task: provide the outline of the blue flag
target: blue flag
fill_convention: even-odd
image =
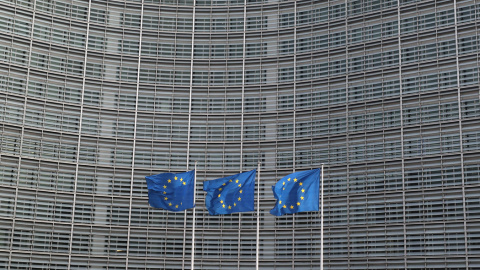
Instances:
[[[239,212],[246,212],[254,210],[254,203],[255,183],[256,169],[248,172],[238,174],[231,176],[208,181],[204,181],[204,189],[207,193],[206,198],[206,206],[211,216],[212,215],[229,214]]]
[[[164,173],[145,177],[148,188],[149,203],[152,207],[159,208],[171,211],[180,211],[194,207],[195,176],[195,172],[193,169],[192,171],[180,173]]]
[[[286,176],[279,180],[272,188],[275,197],[277,201],[274,207],[270,212],[272,215],[279,216],[286,214],[291,214],[299,212],[312,211],[319,211],[319,195],[320,173],[320,169],[315,169],[313,170],[296,172]]]

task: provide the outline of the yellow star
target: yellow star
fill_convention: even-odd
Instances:
[[[241,201],[241,197],[240,198],[239,196],[238,201]]]
[[[166,194],[166,191],[164,191],[163,194]]]
[[[305,191],[304,189],[301,190],[303,194]]]
[[[166,181],[169,183],[171,183],[171,180],[169,179]]]
[[[290,178],[286,179],[289,181],[292,179]]]
[[[301,186],[304,184],[301,182],[298,184]]]
[[[172,203],[169,203],[169,206],[172,206]]]
[[[240,181],[237,179],[236,182],[237,183]]]
[[[223,188],[219,188],[219,191],[223,190],[221,189]]]
[[[229,182],[233,182],[231,178],[229,181]]]
[[[285,182],[283,182],[283,185],[285,185]]]
[[[285,190],[285,187],[282,189]]]
[[[299,197],[302,199],[300,200],[304,200],[304,197],[303,196]]]
[[[297,206],[300,206],[300,202],[297,202]]]
[[[225,208],[225,204],[222,204],[222,207]]]
[[[175,208],[178,208],[178,205],[176,205]]]
[[[168,200],[168,197],[164,197],[164,200]]]
[[[243,192],[243,190],[240,190],[239,193],[242,194]]]
[[[183,181],[183,178],[181,178],[180,181]]]
[[[286,205],[283,205],[283,208],[286,208]]]
[[[223,204],[223,200],[222,200],[219,202]]]
[[[238,187],[241,187],[241,184],[238,184]]]
[[[296,179],[295,177],[294,182],[297,182],[297,178]]]
[[[224,186],[227,184],[225,183],[221,184]]]
[[[177,180],[179,178],[176,176],[175,175],[174,180]]]
[[[281,199],[279,202],[280,206],[282,203]]]
[[[186,182],[183,182],[183,185],[186,185]]]
[[[231,206],[229,204],[228,209],[231,209]]]
[[[234,206],[236,206],[236,203],[234,203]]]
[[[168,187],[165,185],[162,187],[165,189]]]
[[[219,199],[221,196],[221,194],[218,194]]]
[[[290,209],[293,209],[295,207],[292,205],[291,204]]]

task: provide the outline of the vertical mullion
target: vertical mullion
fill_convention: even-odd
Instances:
[[[240,172],[243,172],[243,158],[244,124],[244,114],[245,92],[245,69],[246,47],[246,40],[247,8],[247,0],[244,0],[243,15],[243,34],[242,45],[243,43],[242,50],[242,73],[241,96],[241,119],[240,126],[241,124],[240,131],[240,161],[239,168]],[[237,269],[240,269],[241,247],[241,229],[242,221],[241,223],[242,213],[239,213],[238,242]],[[257,186],[257,190],[261,187]],[[256,200],[260,200],[259,196]]]
[[[465,265],[467,270],[469,267],[468,244],[467,223],[466,204],[465,189],[464,160],[463,143],[462,120],[461,92],[460,77],[459,51],[458,37],[457,6],[457,0],[453,1],[454,9],[454,16],[455,28],[454,26],[455,34],[455,51],[457,87],[458,111],[458,118],[459,132],[460,154],[460,158],[462,189],[462,194],[463,220],[465,246]]]
[[[244,0],[243,25],[243,37],[242,60],[242,74],[241,97],[241,101],[242,99],[241,108],[241,127],[240,150],[240,171],[243,171],[243,146],[244,138],[243,140],[244,130],[244,116],[245,94],[245,77],[246,73],[245,69],[246,61],[245,62],[246,54],[246,38],[247,10],[247,0]]]
[[[137,67],[136,90],[135,102],[134,123],[133,136],[132,157],[130,190],[129,205],[129,213],[127,233],[126,259],[126,270],[128,270],[130,244],[131,226],[131,220],[133,197],[134,176],[135,168],[135,155],[137,135],[137,127],[138,109],[140,81],[141,60],[142,46],[143,23],[144,9],[144,1],[142,0],[141,3],[140,28],[139,31],[139,41],[138,56]],[[121,38],[125,39],[125,35]]]
[[[401,4],[398,0],[397,7],[397,34],[399,66],[398,70],[399,74],[399,89],[400,125],[401,156],[401,164],[402,186],[402,199],[403,233],[404,261],[404,268],[407,269],[407,242],[406,219],[406,207],[405,180],[405,167],[404,144],[404,132],[403,109],[403,96],[402,73],[402,57],[401,34]]]
[[[350,157],[349,148],[350,150],[349,135],[350,132],[349,127],[349,98],[348,96],[349,82],[348,78],[349,74],[349,37],[348,28],[349,30],[348,20],[349,16],[348,11],[348,0],[345,0],[344,4],[345,4],[344,10],[345,14],[345,48],[345,69],[346,67],[345,86],[346,91],[345,98],[345,114],[346,120],[345,124],[346,132],[346,180],[346,191],[347,195],[346,197],[347,205],[346,209],[348,218],[350,209],[349,192],[349,188],[350,170],[349,161]],[[350,258],[350,230],[347,230],[346,236],[347,238],[347,259],[349,264]],[[347,226],[348,226],[350,221],[347,217]],[[328,83],[328,88],[330,91],[330,83]],[[328,147],[330,148],[330,144]],[[323,268],[323,266],[320,267]]]
[[[189,101],[187,135],[187,147],[186,166],[186,170],[188,170],[190,157],[189,158],[190,152],[191,130],[192,99],[193,93],[193,78],[194,56],[194,46],[195,28],[196,8],[196,4],[195,0],[194,1],[192,11],[192,35],[191,48],[190,69],[189,92]],[[186,241],[187,219],[187,209],[184,212],[183,244],[182,261],[182,270],[185,266],[186,246]],[[195,216],[195,206],[192,211],[192,215]],[[192,233],[194,229],[194,224],[192,222]],[[196,185],[194,188],[196,193]],[[193,263],[194,258],[191,258]]]
[[[91,4],[91,0],[88,1],[87,19],[87,23],[85,45],[84,59],[83,68],[82,85],[81,94],[80,113],[78,133],[77,152],[76,156],[75,169],[74,184],[73,197],[72,212],[71,227],[69,243],[68,264],[68,270],[70,270],[71,266],[72,249],[73,241],[74,224],[75,214],[76,201],[77,187],[79,167],[80,157],[80,151],[82,127],[83,111],[84,98],[86,79],[86,74],[88,54],[88,47],[89,39],[88,41],[89,34],[90,22]]]
[[[292,158],[292,166],[293,172],[295,172],[296,162],[296,80],[297,58],[297,1],[294,1],[294,52],[293,63],[294,61],[293,70],[293,136],[292,141],[293,139],[293,146],[292,144],[293,149]]]
[[[186,162],[187,160],[186,168],[188,171],[189,166],[190,140],[191,142],[190,136],[191,138],[191,120],[192,108],[193,86],[193,78],[194,56],[194,41],[195,31],[196,3],[194,3],[192,11],[192,22],[193,20],[192,29],[191,54],[190,65],[190,71],[189,92],[189,103],[188,120],[187,141],[187,157]]]
[[[296,168],[296,78],[297,56],[297,1],[294,1],[294,29],[293,38],[294,44],[293,57],[293,129],[292,127],[293,132],[292,141],[292,171],[295,172]],[[295,229],[296,215],[292,213],[292,246],[293,250],[292,255],[292,269],[296,269],[294,264],[296,251],[295,253],[296,246],[295,248]]]
[[[24,97],[23,112],[22,116],[20,140],[19,145],[17,173],[16,180],[14,202],[13,209],[13,213],[10,243],[9,244],[9,262],[8,267],[11,268],[14,234],[16,221],[16,217],[18,198],[19,189],[20,173],[22,157],[22,153],[24,137],[25,129],[25,119],[28,96],[28,86],[30,78],[31,62],[31,57],[33,45],[33,39],[35,23],[35,18],[36,0],[33,1],[31,29],[30,34],[29,49],[27,62],[27,66]]]

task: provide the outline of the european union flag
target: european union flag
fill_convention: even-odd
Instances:
[[[275,197],[277,201],[274,207],[270,212],[272,215],[279,216],[286,214],[290,214],[307,211],[319,211],[319,193],[320,173],[320,169],[315,169],[313,170],[296,172],[286,176],[279,180],[272,188]]]
[[[145,177],[147,182],[149,199],[149,204],[153,207],[173,211],[180,211],[194,207],[195,176],[195,172],[193,169],[192,171],[180,173],[164,173]]]
[[[206,206],[210,214],[210,215],[229,214],[239,212],[246,212],[254,210],[254,203],[255,183],[256,169],[248,172],[238,174],[231,176],[208,181],[204,181],[204,189],[207,193],[206,198]]]

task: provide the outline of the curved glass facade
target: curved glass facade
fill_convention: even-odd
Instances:
[[[318,168],[325,162],[325,269],[480,269],[480,103],[479,98],[480,0],[425,1],[415,0],[332,0],[328,1],[190,0],[87,1],[83,0],[0,0],[0,269],[190,269],[193,211],[174,213],[149,207],[144,176],[168,171],[179,172],[193,169],[196,160],[198,178],[195,241],[195,269],[253,269],[256,262],[256,212],[210,217],[205,208],[201,182],[257,168],[257,162],[261,161],[260,206],[260,269],[320,269],[320,212],[310,212],[276,218],[268,213],[274,203],[271,186],[280,178],[294,171]]]

